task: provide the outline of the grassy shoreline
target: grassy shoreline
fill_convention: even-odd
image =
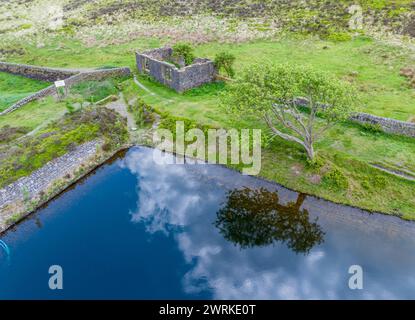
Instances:
[[[257,177],[277,184],[291,190],[336,203],[362,209],[368,211],[392,215],[407,220],[415,220],[415,198],[411,195],[415,194],[415,182],[406,180],[381,171],[368,165],[363,161],[357,160],[347,156],[338,154],[333,157],[324,154],[325,167],[321,168],[308,167],[303,154],[302,150],[283,141],[279,141],[270,148],[262,148],[262,166],[261,171]],[[326,174],[338,170],[340,171],[347,181],[348,186],[344,188],[338,185],[336,180],[325,179]],[[227,164],[226,167],[241,172],[242,166],[231,165]],[[315,178],[320,182],[315,182]]]
[[[406,160],[405,166],[415,171],[415,164],[409,160],[415,156],[414,139],[377,132],[371,132],[356,124],[347,123],[338,125],[328,132],[318,144],[319,155],[325,161],[321,168],[308,165],[303,152],[300,148],[283,140],[276,139],[268,146],[262,149],[262,169],[260,173],[261,177],[275,182],[292,190],[319,197],[333,202],[361,208],[366,210],[394,215],[410,220],[415,220],[415,182],[407,180],[380,170],[370,165],[374,161],[381,162],[390,161],[402,164],[402,160]],[[259,128],[266,131],[265,126],[251,119],[231,119],[220,113],[215,102],[216,97],[207,87],[179,95],[145,78],[140,78],[141,82],[155,94],[150,94],[141,89],[130,80],[130,85],[124,89],[124,96],[129,97],[138,94],[146,104],[152,107],[161,115],[163,124],[163,119],[170,119],[168,129],[174,130],[174,120],[184,120],[189,122],[189,126],[195,126],[204,129],[208,127],[225,128]],[[208,98],[209,102],[198,104],[197,100],[201,98]],[[239,166],[229,166],[234,169],[241,170]],[[343,186],[344,180],[348,186]],[[217,92],[215,86],[212,91]]]

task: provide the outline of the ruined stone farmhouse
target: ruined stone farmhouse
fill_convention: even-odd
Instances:
[[[214,64],[212,60],[201,58],[196,58],[191,65],[185,66],[181,59],[175,59],[172,55],[173,49],[168,47],[145,51],[141,53],[137,52],[136,55],[136,60],[138,71],[142,74],[146,74],[152,77],[161,83],[179,92],[183,92],[189,89],[211,82],[215,79],[216,72]]]

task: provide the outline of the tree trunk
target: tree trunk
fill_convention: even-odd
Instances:
[[[302,140],[296,137],[282,132],[272,125],[272,123],[270,119],[266,116],[264,116],[264,118],[268,126],[276,136],[278,136],[284,139],[285,140],[295,142],[299,144],[304,147],[307,153],[309,160],[314,160],[315,154],[313,144],[313,139],[311,133],[307,132],[301,137],[305,140]],[[292,126],[290,129],[292,130]]]
[[[314,160],[315,154],[314,150],[313,145],[312,143],[305,143],[304,146],[306,150],[308,158],[310,159],[308,160]]]

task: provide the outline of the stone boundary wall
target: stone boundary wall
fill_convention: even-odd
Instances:
[[[28,203],[37,200],[48,193],[56,181],[62,180],[70,184],[76,177],[75,173],[83,164],[86,170],[89,162],[94,162],[94,158],[103,142],[99,139],[90,141],[76,147],[76,149],[50,161],[42,167],[32,173],[28,176],[23,177],[16,181],[0,189],[0,233],[6,229],[10,224],[9,219],[13,218],[13,215],[24,213],[28,210],[24,208]]]
[[[382,131],[387,133],[406,136],[415,138],[415,123],[406,122],[388,118],[381,117],[365,113],[355,113],[348,119],[351,121],[363,125],[373,125],[378,126]],[[299,106],[307,107],[309,101],[305,98],[298,98],[294,100]]]
[[[32,101],[42,98],[46,96],[52,95],[56,93],[56,89],[54,85],[51,85],[35,93],[20,100],[2,112],[0,112],[0,116],[11,112],[27,104]]]
[[[376,116],[370,114],[364,113],[357,113],[351,117],[351,121],[363,124],[367,124],[379,126],[384,132],[412,137],[415,138],[415,123],[406,122],[393,119]]]
[[[167,47],[141,52],[143,53],[136,52],[136,63],[138,71],[142,74],[147,74],[151,76],[161,83],[173,89],[178,92],[183,92],[187,90],[201,85],[205,83],[211,82],[215,79],[216,71],[212,60],[196,58],[193,64],[182,68],[178,68],[174,65],[162,60],[171,60],[172,48]]]
[[[73,85],[83,81],[89,81],[94,80],[98,81],[109,77],[124,76],[128,76],[132,73],[128,67],[119,67],[121,68],[106,69],[102,69],[80,72],[75,73],[77,74],[72,74],[69,78],[65,78],[65,83],[69,89]],[[30,102],[35,100],[41,98],[52,95],[56,93],[56,89],[54,85],[50,86],[22,99],[0,113],[0,116],[14,111]]]
[[[0,62],[0,71],[22,76],[30,78],[49,82],[53,82],[58,80],[62,80],[74,75],[80,72],[79,70],[65,69],[44,67],[40,66],[36,66],[21,64],[14,63]]]
[[[132,73],[128,67],[119,67],[121,68],[105,69],[100,69],[84,72],[82,72],[65,79],[65,84],[69,87],[83,81],[99,81],[108,78],[122,76],[128,76]]]

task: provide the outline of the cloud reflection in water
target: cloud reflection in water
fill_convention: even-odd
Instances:
[[[142,148],[128,154],[123,164],[138,177],[137,189],[138,199],[137,208],[131,215],[133,223],[144,223],[148,233],[161,232],[174,239],[190,269],[183,277],[183,289],[188,293],[210,291],[213,297],[219,299],[301,299],[372,298],[387,299],[397,297],[415,297],[414,279],[412,272],[398,273],[402,283],[387,277],[393,272],[403,272],[400,263],[386,265],[387,270],[377,263],[396,251],[393,247],[399,245],[401,239],[387,239],[389,245],[373,248],[377,243],[377,237],[384,238],[382,234],[361,233],[357,223],[348,225],[333,222],[333,212],[325,213],[317,223],[302,205],[304,200],[301,196],[291,203],[279,204],[278,194],[265,191],[247,191],[243,200],[253,207],[264,205],[264,218],[266,211],[279,210],[280,214],[271,218],[280,218],[278,227],[269,229],[263,236],[257,229],[251,232],[250,228],[257,218],[242,208],[228,203],[243,196],[243,186],[256,185],[251,177],[245,177],[220,167],[208,165],[155,165],[151,153]],[[365,276],[366,289],[358,292],[348,289],[348,266],[359,262],[368,272]],[[284,223],[293,223],[297,223],[297,228],[283,228]],[[406,257],[408,265],[415,266],[414,258]],[[230,213],[238,215],[239,222],[229,217]],[[415,245],[415,235],[408,239]],[[350,209],[350,215],[359,214]],[[261,203],[254,203],[259,196]],[[295,251],[305,253],[297,255]],[[273,197],[276,202],[269,202]]]

